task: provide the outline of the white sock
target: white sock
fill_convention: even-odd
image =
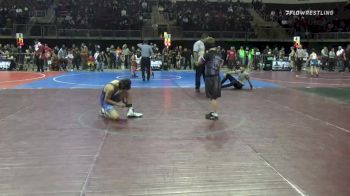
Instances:
[[[133,112],[133,107],[129,107],[128,112]]]
[[[214,112],[212,112],[212,116],[217,117],[218,117],[218,113]]]

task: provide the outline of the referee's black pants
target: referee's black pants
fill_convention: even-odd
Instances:
[[[37,66],[37,72],[44,72],[44,68],[43,67],[44,63],[43,58],[42,60],[39,56],[35,56],[35,62]]]
[[[202,65],[197,65],[195,71],[196,69],[195,84],[195,89],[200,89],[201,81],[201,77],[202,75],[204,81],[205,79],[205,67]]]
[[[297,70],[299,73],[302,69],[303,58],[297,58],[296,63]]]
[[[145,80],[145,72],[147,68],[147,80],[150,80],[150,75],[151,61],[149,57],[142,57],[141,60],[141,67],[142,75],[142,79]]]

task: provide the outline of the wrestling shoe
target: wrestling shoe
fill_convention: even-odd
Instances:
[[[214,112],[211,112],[205,115],[205,117],[206,119],[211,120],[218,120],[218,116],[214,116],[213,113]]]
[[[99,112],[99,116],[104,117],[105,117],[105,112],[103,108],[101,108]]]
[[[127,117],[130,118],[140,118],[144,115],[142,113],[134,112],[134,110],[133,109],[129,109],[128,114],[127,112]]]

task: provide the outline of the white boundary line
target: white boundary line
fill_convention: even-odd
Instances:
[[[312,78],[305,76],[296,75],[297,78],[308,79],[314,79],[329,80],[339,80],[337,81],[346,80],[350,80],[350,79],[346,79],[340,78],[336,79],[338,78],[324,78],[322,77]],[[344,77],[350,77],[350,76],[341,76]]]
[[[350,133],[350,131],[346,129],[331,123],[327,122],[326,123],[327,125],[332,126],[345,132],[346,132]]]
[[[258,154],[259,159],[260,159],[265,162],[265,164],[269,167],[275,172],[285,181],[297,192],[299,193],[299,195],[303,196],[307,196],[307,194],[305,194],[303,190],[296,185],[295,185],[292,183],[285,177],[275,168],[263,158],[259,155]]]
[[[304,115],[305,116],[309,118],[314,120],[319,121],[327,125],[335,128],[345,132],[348,133],[350,133],[350,130],[348,130],[344,128],[329,122],[312,116],[308,114],[306,114],[302,112],[295,110],[287,106],[279,104],[280,103],[274,103],[273,101],[267,100],[267,102],[278,105],[284,108],[294,112],[298,114]]]
[[[17,111],[6,116],[0,119],[0,123],[1,122],[17,114],[18,113],[31,107],[30,104],[29,106],[25,106],[21,108]]]
[[[82,86],[99,87],[103,87],[104,85],[89,84],[79,83],[67,82],[59,80],[57,79],[64,77],[79,75],[92,74],[90,73],[79,73],[81,74],[76,74],[62,75],[54,77],[53,80],[55,82],[63,84],[75,85]],[[177,88],[180,87],[176,85],[166,86],[153,86],[151,87],[138,85],[134,85],[131,87],[136,88],[140,88],[144,87],[149,88]],[[187,86],[189,85],[182,86],[180,85],[181,88],[191,88],[195,86]],[[175,79],[175,80],[181,79],[183,77],[174,75],[174,76],[179,77]],[[83,87],[71,87],[71,89],[74,89],[81,88]],[[158,79],[159,80],[174,80],[174,79]],[[156,79],[152,79],[152,80],[156,80]],[[118,75],[117,79],[119,77]]]
[[[180,76],[169,74],[171,75],[163,75],[166,76],[173,76],[176,78],[161,79],[150,79],[153,80],[178,80],[183,78]],[[115,77],[118,79],[123,79],[131,77],[128,75],[122,75]],[[136,78],[138,79],[132,78],[132,80],[143,80],[140,78]]]
[[[66,77],[70,76],[81,75],[91,74],[89,73],[79,73],[81,74],[76,74],[62,75],[54,77],[53,80],[55,82],[65,84],[75,85],[88,86],[98,86],[100,87],[104,85],[87,84],[83,84],[68,82],[66,82],[58,80],[58,78]]]
[[[0,81],[0,84],[7,83],[18,82],[25,81],[29,81],[34,80],[41,79],[46,77],[46,75],[41,73],[30,73],[32,74],[38,74],[41,76],[34,78],[25,79],[17,80],[4,81]],[[22,73],[25,74],[25,73],[26,72]],[[29,75],[30,72],[28,72]]]
[[[136,85],[135,87],[133,84],[132,88],[134,89],[139,88],[148,89],[146,88],[150,89],[165,88],[194,88],[194,86],[185,86],[187,85],[183,86],[179,85],[180,86],[140,86]],[[84,87],[80,87],[76,86],[77,87],[71,87],[68,89],[85,89],[89,88],[88,86]],[[102,88],[105,85],[101,85]]]
[[[288,83],[291,84],[299,84],[314,85],[324,85],[339,86],[350,86],[350,84],[333,84],[321,83],[305,82],[297,82],[289,81],[275,80],[265,79],[253,77],[251,77],[252,79],[265,81],[274,82]]]
[[[293,109],[287,106],[285,106],[281,104],[273,102],[274,101],[267,100],[267,102],[277,105],[281,106],[282,107],[298,114],[304,115],[305,116],[309,118],[314,120],[319,121],[326,124],[327,125],[338,129],[347,133],[350,133],[350,131],[344,128],[331,123],[312,116]],[[292,183],[286,178],[276,169],[269,163],[263,158],[260,156],[258,157],[262,160],[272,169],[281,177],[295,190],[301,195],[304,196],[306,196],[304,192],[297,186]]]

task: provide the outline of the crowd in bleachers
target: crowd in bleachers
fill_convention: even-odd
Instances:
[[[152,5],[149,1],[143,0],[35,0],[31,1],[23,0],[13,0],[11,1],[0,1],[0,28],[12,28],[13,24],[24,24],[28,22],[31,14],[34,10],[46,10],[52,6],[56,12],[57,20],[53,22],[64,29],[94,29],[117,30],[140,30],[146,18],[149,19]],[[250,4],[230,1],[210,2],[205,0],[193,1],[183,1],[161,0],[158,3],[158,10],[166,16],[170,21],[174,21],[185,30],[202,31],[230,31],[251,32],[253,29],[251,24],[252,18],[247,9]],[[303,6],[303,9],[323,9],[334,10],[335,16],[287,16],[285,12],[291,5],[275,4],[265,4],[260,0],[253,0],[252,5],[257,12],[266,20],[276,21],[284,27],[289,28],[295,33],[298,32],[306,34],[325,32],[350,32],[349,4],[343,3],[312,5]]]
[[[212,30],[227,31],[253,31],[250,22],[253,20],[247,10],[247,4],[243,4],[238,2],[227,2],[229,1],[221,2],[195,1],[174,2],[170,1],[162,1],[160,4],[160,11],[163,11],[167,15],[170,20],[176,20],[178,26],[182,26],[184,30],[204,30],[208,31]]]
[[[265,4],[260,0],[253,0],[253,7],[265,20],[270,21],[276,21],[283,27],[292,29],[293,33],[300,33],[308,35],[312,33],[333,32],[350,32],[350,19],[349,15],[350,11],[349,5],[345,3],[323,4],[312,4],[300,7],[296,5],[294,6],[287,5]],[[287,15],[285,10],[309,10],[307,9],[314,10],[333,11],[334,15],[329,16],[325,15],[312,15],[306,16]]]
[[[30,1],[26,0],[13,0],[9,1],[0,1],[0,34],[4,29],[1,28],[11,28],[16,24],[27,24],[31,16],[36,16],[34,11],[39,11],[46,12],[47,9],[51,6],[53,1],[51,0],[34,0]]]
[[[57,71],[82,70],[101,71],[104,69],[130,69],[133,60],[140,60],[141,54],[137,46],[129,46],[125,44],[117,46],[111,45],[107,47],[103,47],[99,45],[86,44],[74,45],[68,47],[64,45],[51,47],[46,44],[40,42],[25,49],[11,45],[0,45],[0,58],[13,61],[13,69],[20,70],[36,71],[39,59],[46,70]],[[272,49],[268,45],[265,49],[252,46],[241,46],[237,48],[233,46],[226,48],[218,46],[218,50],[225,61],[224,65],[228,67],[234,67],[238,65],[244,65],[252,69],[261,70],[265,69],[268,59],[272,59],[285,61],[289,61],[292,68],[299,69],[305,65],[306,61],[310,54],[311,48],[303,49],[276,47]],[[194,64],[192,52],[192,48],[181,46],[182,45],[160,49],[156,44],[152,44],[154,52],[152,59],[162,61],[162,69],[192,69]],[[330,71],[338,70],[343,71],[346,67],[350,67],[350,44],[346,47],[341,46],[334,48],[329,48],[325,47],[321,50],[316,51],[322,69]]]
[[[55,5],[57,15],[61,17],[61,21],[58,21],[63,28],[70,29],[95,29],[118,30],[139,29],[142,27],[143,21],[149,14],[150,10],[148,3],[144,0],[100,0],[102,1],[94,0],[58,0]],[[74,10],[71,8],[79,8]]]

